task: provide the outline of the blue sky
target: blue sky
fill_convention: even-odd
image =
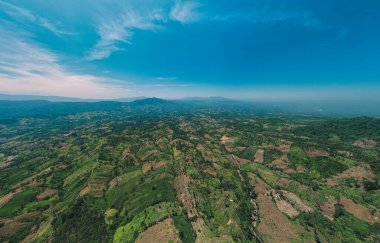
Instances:
[[[0,93],[50,95],[89,98],[112,98],[146,96],[170,98],[201,96],[221,96],[245,99],[380,99],[380,2],[376,0],[334,0],[330,1],[310,0],[207,0],[203,1],[159,0],[73,0],[57,1],[35,0],[0,0]]]

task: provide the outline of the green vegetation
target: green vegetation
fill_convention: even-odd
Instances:
[[[143,211],[132,219],[128,224],[117,229],[114,238],[113,242],[133,242],[137,238],[138,234],[142,232],[147,228],[160,221],[171,216],[175,215],[179,215],[181,212],[179,205],[172,203],[168,203],[164,202],[148,208]]]
[[[196,236],[189,221],[186,216],[182,215],[177,215],[173,217],[173,219],[175,226],[178,230],[180,235],[180,237],[183,242],[184,243],[194,243],[196,239]]]
[[[35,196],[40,190],[36,188],[31,188],[22,192],[15,194],[9,202],[4,206],[0,208],[0,217],[7,217],[14,216],[21,212],[25,204],[33,200]]]
[[[24,212],[28,213],[29,212],[39,211],[43,211],[47,209],[60,199],[59,198],[58,196],[55,196],[45,200],[32,202],[26,205],[22,212]]]
[[[284,239],[292,242],[379,242],[378,208],[380,208],[380,120],[372,118],[336,119],[259,114],[248,108],[211,107],[190,109],[176,103],[150,103],[114,105],[104,104],[107,108],[46,117],[28,116],[0,123],[0,164],[5,166],[0,169],[0,242],[19,242],[28,236],[31,242],[134,242],[142,232],[170,217],[182,242],[279,242]],[[263,150],[263,162],[254,162]],[[6,196],[13,192],[17,192],[8,202]]]

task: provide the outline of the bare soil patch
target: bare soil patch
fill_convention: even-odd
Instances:
[[[335,206],[337,202],[337,200],[333,197],[329,197],[325,203],[319,205],[321,210],[322,215],[323,215],[328,219],[332,221],[334,220]]]
[[[122,160],[128,160],[126,159],[133,161],[134,165],[138,165],[139,163],[138,159],[136,157],[133,153],[131,153],[129,149],[125,149],[123,152],[123,153],[120,158]]]
[[[284,153],[290,153],[290,149],[293,143],[294,142],[289,141],[285,141],[285,142],[279,145],[279,150]]]
[[[353,155],[353,153],[349,151],[338,150],[337,153],[340,155],[347,157],[352,157]]]
[[[108,183],[108,179],[107,177],[99,176],[92,180],[91,180],[88,186],[81,190],[80,195],[80,196],[89,195],[98,198],[102,197],[106,188]]]
[[[375,176],[370,167],[368,164],[364,164],[350,168],[339,174],[330,178],[326,179],[326,185],[331,186],[336,186],[340,185],[341,181],[348,178],[354,178],[360,182],[367,181],[374,182],[375,178]]]
[[[13,160],[18,157],[16,156],[8,156],[8,158],[7,156],[1,164],[0,162],[0,169],[1,169],[5,168],[12,164]]]
[[[259,163],[263,163],[264,161],[264,156],[265,150],[263,149],[258,149],[255,154],[254,162]]]
[[[143,174],[145,174],[152,170],[155,170],[166,166],[167,162],[168,161],[161,161],[159,162],[153,161],[146,163],[142,166],[142,170]]]
[[[122,180],[121,177],[120,178],[119,176],[114,178],[109,182],[108,187],[109,185],[109,190],[113,188],[118,185],[118,183]]]
[[[54,189],[46,189],[38,195],[36,197],[37,200],[42,200],[46,198],[50,197],[58,193],[58,191]]]
[[[299,213],[288,201],[277,192],[274,190],[273,189],[269,190],[269,192],[270,195],[275,202],[277,207],[281,212],[286,214],[287,215],[291,218],[292,218],[296,217]]]
[[[319,150],[311,148],[307,148],[306,150],[305,148],[305,153],[310,157],[328,157],[329,155],[329,153],[327,151]]]
[[[163,221],[160,222],[153,226],[152,226],[145,231],[139,235],[135,242],[138,243],[146,243],[150,242],[163,243],[171,242],[176,243],[180,243],[181,241],[178,232],[175,227],[172,219],[168,218]]]
[[[206,168],[208,169],[204,170],[204,172],[214,177],[218,174],[210,168]]]
[[[249,163],[250,161],[246,159],[244,159],[232,154],[230,154],[226,156],[227,159],[236,164],[243,165]]]
[[[221,144],[232,143],[235,141],[233,139],[228,137],[225,135],[223,135],[220,139]]]
[[[364,205],[357,204],[350,199],[342,196],[343,197],[340,197],[339,203],[343,205],[345,210],[360,219],[368,223],[372,224],[376,223],[380,223],[380,211],[376,209],[376,214],[372,215],[369,209],[363,206]]]
[[[37,212],[32,212],[30,213],[23,214],[13,218],[0,218],[0,224],[4,224],[3,225],[0,229],[0,237],[4,237],[13,235],[14,234],[21,229],[29,224],[30,224],[30,219],[36,217],[41,213]]]
[[[53,167],[49,167],[31,176],[16,184],[12,187],[14,189],[31,182],[37,179],[37,178],[47,174],[51,173],[55,171],[61,170],[66,168],[66,166],[62,164],[60,164]]]
[[[247,147],[236,147],[232,145],[225,145],[225,149],[229,152],[241,152],[247,149],[245,148]]]
[[[284,170],[285,173],[290,174],[298,174],[305,173],[306,170],[305,169],[303,166],[299,165],[296,169],[293,169],[289,168]]]
[[[301,226],[290,223],[292,222],[272,203],[272,198],[268,192],[272,189],[264,182],[253,174],[249,173],[248,175],[251,180],[251,184],[254,188],[257,193],[258,193],[257,200],[259,211],[260,222],[258,226],[259,231],[263,237],[264,242],[286,242],[301,241],[299,234],[302,233],[303,229]]]
[[[153,150],[151,151],[147,151],[141,158],[142,161],[144,161],[151,156],[155,156],[161,153],[161,152],[157,150]]]
[[[222,166],[216,163],[213,163],[213,167],[218,170],[222,169]]]
[[[375,147],[377,143],[373,140],[372,139],[368,140],[358,140],[353,143],[353,146],[358,147],[364,149],[370,149]]]
[[[310,207],[307,202],[305,202],[298,197],[298,196],[291,192],[283,190],[281,190],[282,196],[286,198],[288,202],[289,202],[293,205],[294,205],[297,210],[304,212],[310,212],[314,211],[313,208]]]
[[[281,187],[281,188],[285,188],[285,189],[289,188],[291,182],[292,181],[286,178],[282,178],[278,180],[277,185]]]
[[[196,146],[196,150],[201,151],[203,151],[205,149],[203,145],[201,144],[197,144]]]
[[[269,164],[270,167],[284,170],[285,168],[286,170],[289,166],[289,162],[287,154],[283,154],[280,158],[275,160]]]
[[[176,177],[174,181],[174,185],[178,193],[177,197],[182,203],[183,207],[186,211],[189,219],[193,218],[194,216],[198,216],[198,213],[196,209],[194,197],[190,193],[188,189],[188,185],[190,184],[190,177],[187,175],[183,174],[177,177]]]
[[[204,230],[206,226],[204,220],[202,218],[198,218],[195,222],[191,222],[192,226],[192,227],[196,233],[197,237],[196,241],[197,243],[208,242],[206,239],[206,232],[205,234]]]
[[[42,182],[35,182],[16,189],[12,191],[0,198],[0,208],[10,201],[13,197],[15,195],[18,193],[22,192],[27,189],[41,186],[45,183]]]

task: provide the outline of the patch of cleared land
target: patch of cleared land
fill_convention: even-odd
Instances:
[[[32,213],[28,213],[20,215],[14,218],[0,218],[0,225],[4,225],[0,228],[0,237],[3,237],[13,235],[13,234],[29,224],[30,224],[30,219],[36,217],[41,213],[37,212],[30,212]]]
[[[139,163],[139,162],[135,155],[132,153],[131,153],[129,149],[125,149],[123,152],[123,153],[120,158],[122,160],[129,160],[133,161],[134,165],[140,164]]]
[[[338,150],[337,152],[340,156],[341,155],[348,157],[352,157],[353,155],[353,153],[349,151]]]
[[[151,151],[147,151],[141,158],[142,161],[144,161],[151,156],[155,156],[159,154],[161,154],[161,152],[157,150],[153,150]]]
[[[274,168],[281,169],[283,170],[288,168],[289,164],[289,162],[287,154],[283,154],[280,158],[275,160],[269,164],[269,166]]]
[[[274,190],[273,189],[269,191],[269,193],[270,195],[275,202],[277,207],[281,212],[286,214],[287,215],[291,218],[292,218],[296,217],[299,213],[293,206],[278,193]]]
[[[12,165],[13,160],[18,157],[16,156],[9,156],[5,158],[3,162],[0,161],[0,169],[1,169],[8,167],[11,163]]]
[[[277,185],[281,187],[281,188],[285,188],[286,189],[290,186],[291,180],[290,180],[286,178],[282,178],[277,181]]]
[[[348,169],[337,175],[326,179],[326,184],[329,186],[336,186],[340,185],[341,181],[348,178],[354,178],[359,181],[361,182],[365,181],[369,181],[374,182],[375,178],[375,176],[371,169],[369,165],[365,164],[357,166]]]
[[[228,137],[225,135],[223,135],[220,139],[221,144],[232,143],[235,141],[233,139]]]
[[[167,163],[167,161],[161,161],[159,162],[153,161],[146,163],[142,166],[142,170],[143,174],[145,174],[152,170],[154,170],[165,167]]]
[[[90,182],[88,186],[81,190],[80,195],[80,196],[89,195],[98,198],[102,197],[106,188],[108,183],[108,179],[107,177],[99,176],[90,181]]]
[[[46,189],[38,195],[36,197],[37,200],[42,200],[46,198],[50,197],[58,193],[58,191],[54,189]]]
[[[288,242],[301,241],[299,234],[303,232],[303,228],[301,226],[293,224],[276,206],[272,201],[269,191],[271,188],[264,182],[253,174],[249,173],[248,175],[251,180],[251,184],[254,188],[257,193],[257,200],[259,211],[260,222],[258,226],[258,230],[263,237],[264,242]]]
[[[242,165],[247,164],[250,162],[249,160],[238,157],[237,155],[230,154],[226,156],[227,159],[236,164]]]
[[[364,149],[370,149],[375,147],[377,143],[376,142],[376,141],[369,139],[371,140],[358,140],[353,143],[353,146],[358,147]]]
[[[192,218],[197,215],[199,214],[197,213],[195,205],[195,201],[190,193],[188,189],[188,186],[190,182],[190,177],[186,175],[181,175],[176,178],[175,177],[174,184],[176,189],[178,193],[178,198],[182,203],[184,209],[186,210],[188,218]]]
[[[264,161],[264,154],[265,150],[261,149],[258,149],[255,154],[255,157],[254,162],[259,163],[263,163]]]
[[[311,148],[307,148],[309,149],[305,149],[305,153],[310,157],[328,157],[329,155],[329,153],[327,151],[319,150]]]
[[[285,141],[285,142],[279,145],[279,150],[283,152],[284,153],[290,153],[290,149],[292,144],[294,143],[290,141]]]
[[[0,208],[2,207],[12,199],[15,194],[16,196],[16,194],[24,191],[30,188],[33,188],[41,186],[45,183],[42,182],[36,182],[29,184],[22,187],[16,189],[12,191],[0,198]]]
[[[335,206],[337,202],[335,198],[334,197],[330,197],[326,199],[328,200],[327,201],[319,205],[319,206],[321,210],[322,215],[323,215],[328,219],[332,221],[334,220]]]
[[[169,242],[176,243],[180,243],[181,241],[178,232],[174,226],[173,219],[169,218],[162,221],[160,222],[153,226],[152,226],[145,231],[139,235],[135,242],[138,243],[146,243],[150,242],[161,243],[165,243]]]
[[[291,192],[282,190],[281,192],[283,197],[284,197],[293,205],[300,211],[305,212],[310,212],[314,211],[308,204],[308,203],[300,199],[298,196]]]
[[[380,223],[380,211],[377,209],[374,215],[371,214],[370,210],[362,205],[358,204],[357,204],[350,199],[347,198],[342,196],[343,197],[340,197],[339,203],[343,205],[345,210],[360,219],[368,223],[372,224],[376,223]]]

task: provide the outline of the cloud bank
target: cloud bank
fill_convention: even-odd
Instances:
[[[4,21],[0,21],[0,88],[1,92],[20,94],[25,93],[43,95],[52,95],[87,98],[101,98],[124,97],[130,95],[130,91],[121,83],[115,80],[98,77],[91,75],[77,74],[69,70],[60,64],[60,57],[52,52],[36,43],[32,39],[32,34],[19,29],[10,23]],[[17,34],[14,30],[17,29]]]

